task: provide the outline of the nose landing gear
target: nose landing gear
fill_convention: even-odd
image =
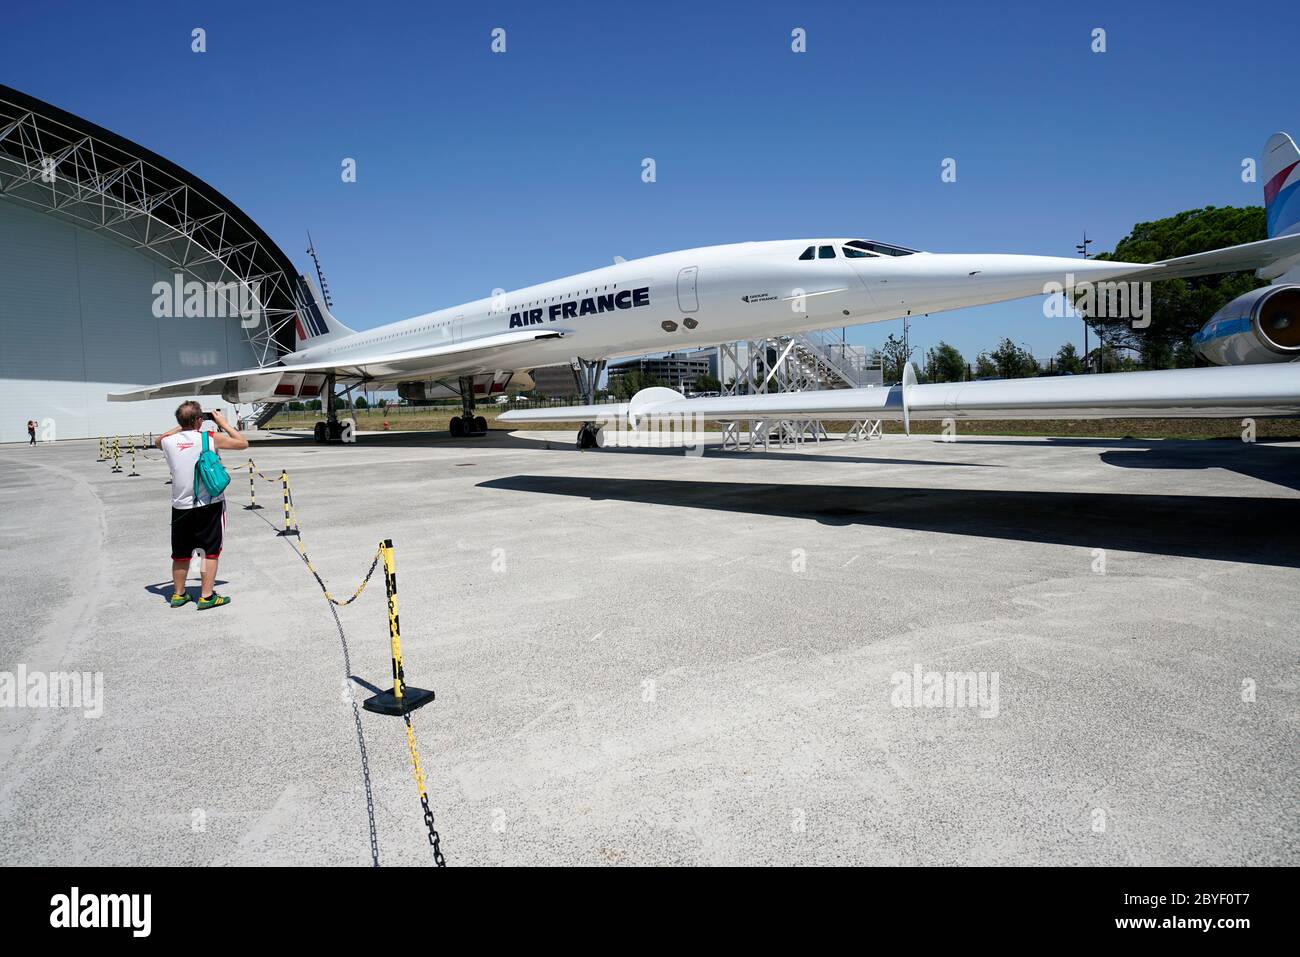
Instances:
[[[593,405],[598,381],[606,366],[606,360],[588,360],[575,356],[570,358],[570,365],[582,403],[586,405]],[[603,444],[598,426],[591,422],[585,422],[580,428],[577,436],[576,447],[581,450],[597,448]]]

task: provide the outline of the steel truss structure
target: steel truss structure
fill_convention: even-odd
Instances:
[[[848,345],[843,335],[828,331],[795,334],[768,339],[733,342],[719,346],[719,374],[723,395],[759,394],[841,388],[861,388],[882,384],[879,356],[868,354],[865,349]],[[724,423],[723,449],[752,449],[761,444],[766,450],[774,440],[779,446],[796,445],[808,440],[819,441],[829,437],[823,422],[815,419],[774,419],[770,420],[741,420]],[[881,422],[854,422],[845,438],[856,440],[881,436]]]
[[[173,163],[105,129],[13,89],[0,84],[0,197],[69,220],[78,226],[104,234],[156,258],[190,279],[244,292],[261,319],[243,330],[259,365],[274,365],[284,352],[293,350],[293,318],[297,308],[295,270],[288,258],[247,215],[217,191]]]

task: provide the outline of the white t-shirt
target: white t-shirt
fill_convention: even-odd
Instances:
[[[185,430],[162,439],[161,446],[172,475],[172,508],[187,509],[224,500],[224,493],[209,498],[206,491],[195,501],[193,488],[194,472],[202,447],[202,438],[197,430]],[[209,434],[208,447],[216,452],[213,436]]]

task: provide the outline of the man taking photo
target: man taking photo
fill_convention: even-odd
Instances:
[[[248,441],[228,424],[221,412],[204,413],[198,402],[191,400],[180,404],[175,413],[178,425],[159,437],[156,443],[163,452],[171,471],[172,489],[171,534],[172,571],[174,588],[170,603],[172,607],[180,607],[192,600],[185,587],[189,564],[196,550],[202,555],[201,590],[197,605],[200,611],[229,604],[230,598],[215,593],[214,586],[223,539],[225,516],[224,493],[212,496],[202,491],[196,494],[194,487],[195,468],[203,448],[201,431],[206,421],[213,423],[218,431],[207,432],[209,447],[218,450],[243,450],[248,448]]]

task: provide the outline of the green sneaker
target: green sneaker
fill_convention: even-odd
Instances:
[[[182,592],[184,593],[174,594],[170,600],[170,606],[174,608],[182,607],[193,599],[191,597],[187,592]]]
[[[231,600],[229,597],[220,595],[215,592],[206,599],[201,597],[197,602],[197,606],[198,610],[205,610],[229,604]]]

